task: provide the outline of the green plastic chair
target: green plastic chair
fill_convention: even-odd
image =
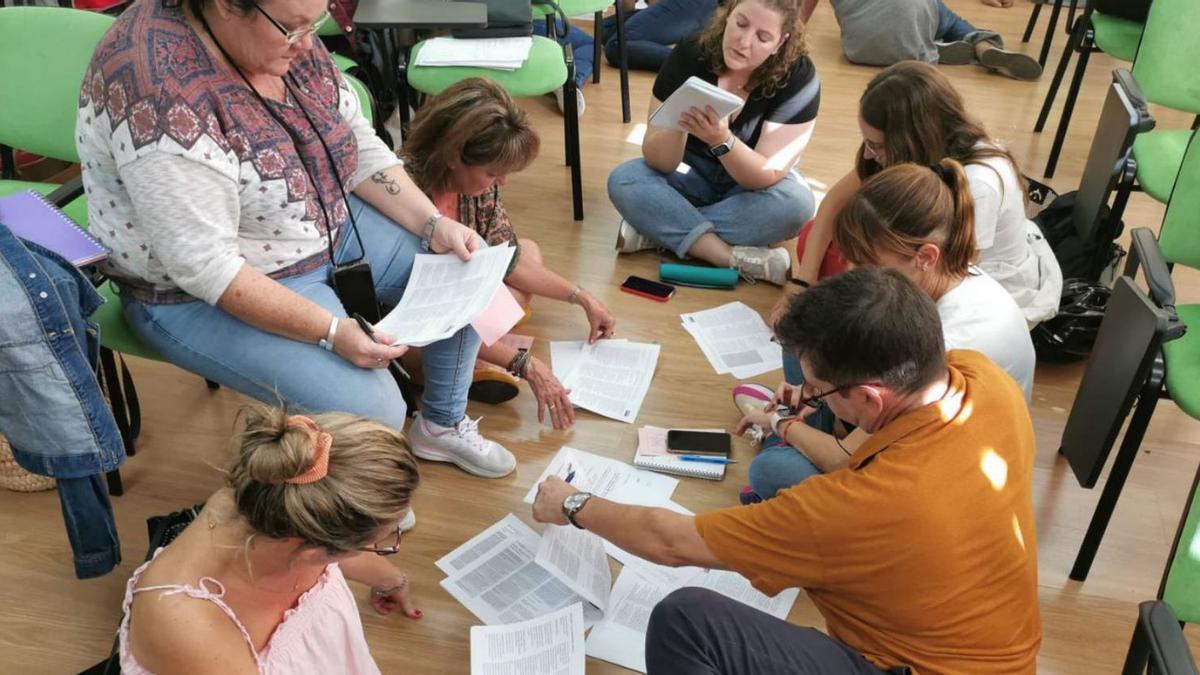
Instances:
[[[1123,61],[1133,61],[1142,35],[1143,25],[1132,21],[1103,14],[1094,10],[1092,0],[1086,0],[1084,12],[1075,22],[1033,130],[1040,133],[1044,128],[1073,52],[1077,52],[1079,56],[1044,174],[1048,178],[1053,177],[1081,84],[1091,53],[1100,51]]]
[[[533,44],[527,61],[518,69],[511,71],[474,67],[437,67],[416,65],[425,42],[420,42],[412,48],[407,75],[407,84],[423,94],[434,95],[465,78],[478,77],[490,79],[497,83],[515,98],[538,96],[553,92],[561,86],[564,91],[564,131],[566,151],[566,163],[570,166],[574,220],[583,220],[578,117],[576,107],[573,54],[571,48],[546,37],[533,36]]]
[[[604,12],[610,5],[614,7],[616,13],[621,97],[622,101],[622,118],[624,123],[629,123],[631,119],[630,96],[629,92],[627,56],[625,43],[624,12],[620,1],[606,0],[558,0],[557,4],[566,16],[579,16],[593,12],[593,66],[592,83],[600,83],[602,56],[602,25]],[[543,4],[532,4],[533,19],[543,19],[554,13],[554,8]],[[555,22],[547,20],[547,37],[555,38]]]

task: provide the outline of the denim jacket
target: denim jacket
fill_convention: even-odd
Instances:
[[[126,454],[118,429],[94,374],[99,350],[98,328],[86,320],[104,301],[86,277],[59,255],[20,239],[0,223],[0,363],[0,431],[9,439],[15,460],[30,472],[55,477],[78,575],[82,578],[105,574],[120,561],[115,525],[102,474],[120,466]]]

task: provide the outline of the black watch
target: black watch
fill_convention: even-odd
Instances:
[[[718,158],[730,152],[736,143],[736,136],[731,132],[728,139],[722,143],[716,145],[709,148],[709,152],[711,156]]]
[[[562,508],[564,515],[572,525],[579,529],[584,529],[575,519],[576,514],[578,513],[593,495],[587,492],[575,492],[565,498]]]

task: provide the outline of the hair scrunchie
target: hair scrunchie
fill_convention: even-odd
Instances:
[[[293,415],[288,418],[286,425],[287,429],[301,429],[305,431],[314,447],[315,452],[313,462],[307,470],[300,474],[287,479],[283,482],[290,484],[309,484],[325,478],[328,472],[329,454],[332,443],[332,436],[326,432],[311,418],[303,415]]]

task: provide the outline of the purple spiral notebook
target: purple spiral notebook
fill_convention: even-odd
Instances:
[[[101,261],[107,258],[108,253],[104,247],[57,208],[47,202],[43,196],[31,191],[26,191],[0,198],[0,223],[6,226],[16,235],[57,253],[77,266],[81,266]]]

